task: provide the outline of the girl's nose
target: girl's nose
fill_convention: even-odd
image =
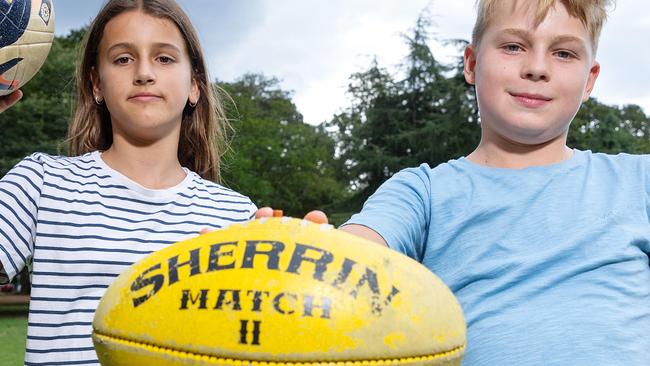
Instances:
[[[155,82],[155,75],[152,68],[150,64],[146,62],[139,62],[134,79],[134,85],[142,85],[151,84]]]

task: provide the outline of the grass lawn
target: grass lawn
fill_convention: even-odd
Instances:
[[[20,317],[0,317],[0,355],[2,355],[2,362],[3,366],[22,366],[24,361],[25,343],[27,331],[27,315]]]
[[[27,305],[2,305],[0,308],[0,356],[2,366],[22,366],[24,359],[25,344],[27,329]]]

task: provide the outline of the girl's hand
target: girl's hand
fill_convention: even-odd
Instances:
[[[304,217],[304,219],[318,224],[328,224],[328,218],[324,212],[318,210],[314,210],[307,213]],[[257,219],[265,217],[274,217],[274,210],[270,207],[262,207],[256,212],[255,217]],[[202,235],[214,231],[214,229],[208,228],[204,228],[199,231],[200,235]]]
[[[304,219],[318,224],[328,224],[328,218],[325,213],[319,210],[314,210],[307,213],[304,217]],[[263,207],[257,210],[255,218],[269,217],[273,217],[273,212],[274,210],[270,207]]]
[[[0,96],[0,113],[1,113],[13,106],[15,104],[22,98],[23,94],[21,90],[17,90],[9,94],[4,96]]]

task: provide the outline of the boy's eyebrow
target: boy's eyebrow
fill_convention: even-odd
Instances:
[[[578,37],[571,35],[565,34],[567,35],[559,35],[552,38],[551,44],[555,44],[565,42],[575,42],[579,43],[581,48],[586,49],[586,44],[584,40]],[[529,42],[531,41],[532,35],[529,31],[521,29],[512,28],[508,28],[501,31],[502,33],[511,34],[519,37]]]
[[[113,50],[119,48],[136,48],[135,44],[127,42],[121,42],[115,44],[108,48],[107,53],[109,53]],[[182,53],[181,49],[175,45],[168,43],[161,42],[157,43],[154,43],[153,46],[155,48],[169,48],[179,53]]]

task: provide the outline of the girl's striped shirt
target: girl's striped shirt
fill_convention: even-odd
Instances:
[[[55,157],[40,153],[33,154],[22,161],[0,180],[0,261],[5,271],[0,271],[0,279],[13,278],[24,266],[32,264],[32,286],[26,349],[25,365],[98,365],[90,334],[94,312],[102,295],[113,279],[130,265],[151,252],[196,235],[203,228],[222,228],[233,223],[249,221],[257,209],[249,198],[209,181],[186,169],[186,178],[177,186],[162,190],[146,189],[104,164],[99,151],[76,157]]]

